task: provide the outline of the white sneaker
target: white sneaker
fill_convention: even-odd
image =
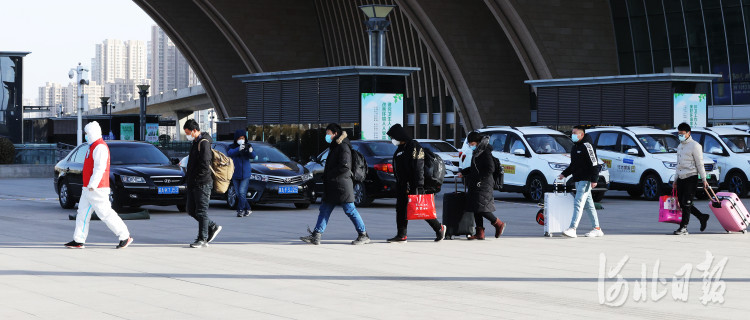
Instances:
[[[562,232],[563,236],[564,236],[572,238],[576,238],[577,237],[576,230],[575,228],[569,228]]]
[[[594,229],[584,235],[587,237],[602,237],[604,234],[602,230],[600,229]]]
[[[252,213],[252,211],[251,210],[247,210],[245,211],[243,216],[246,217],[251,215]]]

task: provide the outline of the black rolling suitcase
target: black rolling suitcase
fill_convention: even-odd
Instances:
[[[469,235],[473,235],[475,232],[475,222],[473,213],[465,211],[465,206],[467,193],[465,191],[459,192],[457,188],[457,179],[455,185],[456,188],[454,193],[444,193],[442,215],[443,223],[446,227],[446,239],[453,239],[454,236]]]

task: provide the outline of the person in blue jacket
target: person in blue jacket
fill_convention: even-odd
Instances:
[[[251,165],[250,160],[256,157],[251,144],[247,143],[246,130],[236,130],[234,143],[229,146],[228,151],[228,156],[233,160],[234,166],[234,171],[232,181],[237,199],[237,217],[247,217],[252,213],[250,205],[247,200],[246,196],[251,175]]]

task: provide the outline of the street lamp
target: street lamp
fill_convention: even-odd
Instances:
[[[397,6],[393,5],[387,5],[369,4],[358,7],[364,12],[368,19],[365,23],[368,29],[370,48],[369,52],[370,54],[370,66],[385,66],[385,40],[386,36],[384,32],[388,31],[389,21],[384,18]]]
[[[150,85],[143,84],[141,85],[137,85],[139,91],[140,113],[140,133],[139,140],[145,141],[146,125],[146,102],[148,91]]]
[[[84,78],[84,72],[88,72],[89,70],[82,67],[80,61],[78,66],[70,70],[68,75],[71,80],[77,73],[77,92],[78,102],[79,108],[77,114],[77,145],[81,145],[83,138],[82,115],[84,109],[83,104],[84,95],[83,94],[83,85],[88,85],[89,81]]]

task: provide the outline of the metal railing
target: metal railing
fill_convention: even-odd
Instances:
[[[14,159],[14,164],[56,164],[58,160],[57,144],[14,144],[16,152]]]
[[[167,157],[172,158],[176,157],[177,158],[181,158],[189,154],[192,142],[188,141],[175,141],[165,142],[161,141],[157,146]]]

